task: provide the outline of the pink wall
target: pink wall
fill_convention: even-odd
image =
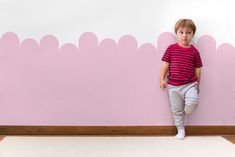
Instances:
[[[32,39],[27,39],[21,42],[15,33],[6,33],[1,37],[0,44],[0,125],[173,125],[171,114],[166,92],[159,89],[159,73],[161,65],[161,56],[168,45],[175,42],[175,38],[173,34],[169,33],[164,33],[159,36],[156,46],[148,43],[139,46],[135,38],[128,35],[121,38],[117,43],[111,39],[105,39],[98,42],[97,37],[91,33],[85,33],[80,37],[78,46],[70,43],[65,44],[60,47],[57,39],[53,36],[48,35],[42,38],[39,43]],[[202,70],[202,75],[200,99],[200,106],[196,112],[192,115],[188,121],[190,125],[235,125],[235,83],[234,79],[235,75],[235,50],[232,45],[228,44],[216,45],[215,40],[210,36],[206,35],[199,38],[196,45],[200,52],[202,57],[204,66]]]

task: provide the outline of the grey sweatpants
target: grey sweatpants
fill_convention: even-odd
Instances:
[[[198,105],[199,101],[198,92],[197,87],[198,89],[198,82],[194,82],[192,83],[191,83],[179,86],[168,85],[168,90],[169,98],[171,106],[171,111],[172,111],[175,124],[178,127],[182,127],[186,125],[185,122],[185,117],[192,114],[194,112]]]

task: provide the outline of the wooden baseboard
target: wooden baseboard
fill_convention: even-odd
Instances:
[[[0,135],[172,135],[176,134],[176,130],[175,126],[0,126]],[[235,135],[235,126],[188,126],[187,125],[186,130],[187,135]]]

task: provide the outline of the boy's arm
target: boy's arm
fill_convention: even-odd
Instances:
[[[195,68],[195,77],[196,75],[198,82],[197,91],[199,94],[199,87],[201,74],[201,68]]]
[[[160,74],[160,88],[162,88],[162,89],[166,88],[166,85],[165,78],[169,68],[169,63],[167,62],[163,62]]]
[[[201,72],[201,68],[195,68],[195,75],[197,78],[199,84],[200,82]]]

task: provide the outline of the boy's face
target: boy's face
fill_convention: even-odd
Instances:
[[[180,27],[177,31],[176,33],[178,40],[179,44],[184,47],[188,47],[190,46],[190,42],[192,39],[194,35],[192,30],[189,28],[184,27]]]

